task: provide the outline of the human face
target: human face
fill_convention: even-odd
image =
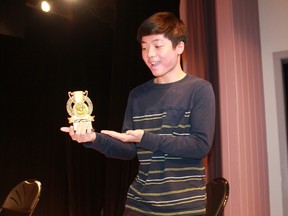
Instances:
[[[141,41],[142,53],[142,57],[145,63],[151,71],[154,76],[158,79],[166,80],[168,81],[173,81],[173,77],[178,75],[178,74],[183,72],[180,65],[180,55],[182,54],[184,47],[184,43],[180,42],[174,49],[172,43],[169,39],[165,38],[163,34],[158,34],[154,35],[143,36]]]

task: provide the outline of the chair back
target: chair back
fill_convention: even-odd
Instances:
[[[219,216],[223,215],[224,209],[227,203],[229,195],[229,185],[228,181],[224,178],[220,177],[214,179],[207,183],[206,187],[207,195],[207,197],[206,216]]]
[[[32,215],[33,212],[40,198],[41,188],[41,183],[37,180],[32,179],[28,180],[25,180],[16,185],[9,193],[6,198],[1,208],[0,212],[4,210],[6,212],[10,211],[8,212],[22,213],[26,215]]]

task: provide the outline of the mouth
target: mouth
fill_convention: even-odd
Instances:
[[[161,63],[157,61],[152,61],[154,62],[150,62],[151,67],[153,68],[159,65]]]

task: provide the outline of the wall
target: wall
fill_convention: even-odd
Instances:
[[[244,0],[216,0],[217,28],[220,82],[221,92],[221,133],[223,149],[223,174],[231,183],[231,193],[225,212],[227,216],[249,215],[253,216],[260,215],[283,216],[288,215],[288,188],[287,137],[284,120],[285,112],[281,75],[275,58],[288,58],[288,30],[287,26],[288,14],[288,0],[254,0],[250,1]]]
[[[260,36],[259,25],[258,4],[257,0],[216,0],[216,21],[219,73],[221,129],[222,161],[223,176],[229,181],[231,190],[228,202],[225,211],[225,215],[230,216],[268,216],[270,211],[269,202],[269,195],[268,172],[265,118],[263,84],[261,58]]]
[[[275,71],[275,67],[272,56],[280,52],[288,51],[288,30],[287,26],[288,14],[288,0],[258,0],[259,4],[259,10],[260,26],[263,74],[263,78],[265,101],[267,143],[269,175],[270,201],[270,216],[283,216],[288,215],[287,206],[287,191],[283,186],[287,185],[287,166],[287,161],[282,161],[281,151],[283,154],[283,148],[287,147],[287,134],[281,132],[283,128],[280,123],[285,117],[284,113],[285,111],[282,106],[283,102],[279,96],[281,92],[279,88],[281,80],[278,79],[277,74],[280,71]],[[283,169],[283,165],[286,165],[286,168]]]

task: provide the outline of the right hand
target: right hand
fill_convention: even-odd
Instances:
[[[130,143],[136,142],[136,143],[140,142],[143,136],[144,132],[144,130],[136,129],[138,130],[129,130],[125,132],[127,133],[120,133],[115,131],[107,130],[102,130],[101,133],[108,135],[123,142]]]
[[[61,127],[60,130],[69,134],[72,140],[79,142],[77,143],[93,142],[96,138],[96,134],[93,129],[92,126],[91,122],[79,122],[77,126],[76,132],[73,126],[67,127]]]

